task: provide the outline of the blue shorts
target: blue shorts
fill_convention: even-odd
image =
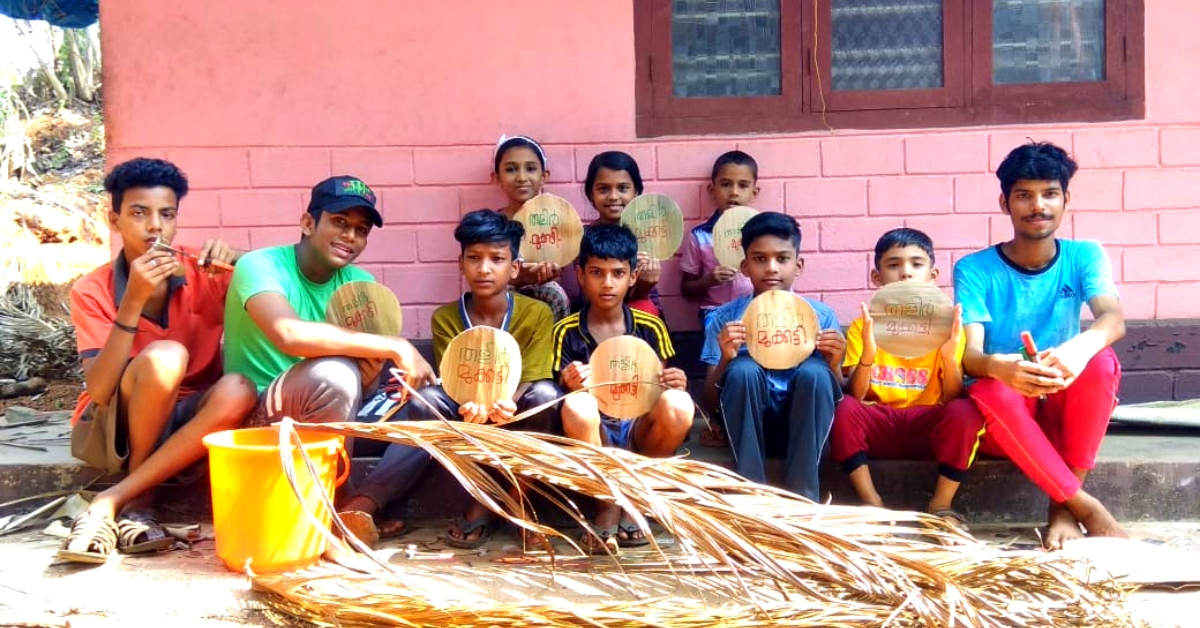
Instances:
[[[606,416],[601,416],[601,435],[605,445],[632,451],[634,446],[633,439],[634,429],[637,419],[629,420],[623,420],[613,419]]]

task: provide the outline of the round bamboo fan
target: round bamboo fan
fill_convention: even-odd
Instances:
[[[724,210],[714,226],[713,233],[713,242],[714,254],[717,260],[721,265],[740,271],[740,266],[744,256],[742,245],[741,231],[744,224],[760,212],[750,207],[738,206]]]
[[[913,358],[926,355],[936,350],[949,339],[953,322],[953,304],[947,295],[934,283],[921,281],[903,281],[889,284],[879,289],[870,302],[869,311],[873,320],[873,334],[879,349],[898,357]]]
[[[397,297],[386,287],[381,284],[369,281],[353,281],[340,286],[331,297],[326,309],[326,322],[359,332],[391,336],[399,336],[402,328],[402,310]]]
[[[475,326],[460,333],[452,339],[443,353],[439,370],[444,391],[455,401],[462,404],[472,401],[482,406],[489,407],[498,400],[512,397],[519,386],[522,373],[522,364],[519,344],[512,335],[499,329],[485,326]]]
[[[512,218],[525,226],[525,234],[520,249],[521,258],[528,263],[554,263],[562,267],[568,266],[577,257],[583,230],[583,225],[576,210],[566,199],[548,194],[541,194],[524,203]]]
[[[590,390],[598,402],[601,412],[610,417],[620,419],[635,419],[648,413],[661,394],[660,379],[662,368],[661,360],[652,347],[643,340],[634,336],[622,335],[605,340],[593,351],[589,363],[591,384],[607,382],[621,382],[610,386],[603,386]]]
[[[682,213],[677,203],[667,196],[658,194],[645,194],[637,197],[625,207],[621,215],[621,223],[629,227],[637,237],[639,252],[645,252],[654,259],[664,260],[673,257],[680,247],[684,234],[684,230]]]
[[[816,337],[820,330],[815,311],[803,298],[791,292],[782,290],[772,290],[760,294],[751,301],[742,317],[746,330],[746,344],[750,355],[758,364],[768,369],[790,369],[797,366],[811,355],[815,349]]]

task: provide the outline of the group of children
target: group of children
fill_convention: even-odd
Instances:
[[[540,193],[549,171],[541,145],[526,136],[498,143],[492,178],[510,201],[502,210],[476,210],[463,216],[455,231],[467,293],[434,311],[432,325],[436,361],[456,334],[480,324],[508,331],[521,347],[522,371],[516,394],[488,406],[455,403],[438,384],[431,367],[407,340],[346,330],[325,322],[326,306],[338,286],[373,278],[352,264],[383,222],[369,185],[352,177],[333,177],[315,185],[297,243],[242,253],[216,240],[204,243],[192,263],[152,245],[175,237],[177,209],[187,190],[186,177],[167,161],[140,158],[116,166],[104,182],[112,200],[111,222],[125,245],[114,260],[79,280],[72,291],[72,310],[87,387],[73,418],[73,451],[91,465],[129,472],[75,521],[60,556],[72,560],[100,560],[114,549],[134,553],[166,548],[171,542],[154,515],[149,490],[203,458],[202,436],[228,427],[267,425],[286,416],[305,422],[354,421],[367,398],[386,393],[394,366],[420,394],[397,414],[397,421],[444,417],[566,436],[591,445],[627,448],[651,457],[673,456],[691,429],[696,408],[684,372],[667,364],[675,356],[658,297],[659,264],[639,253],[635,234],[619,223],[621,210],[644,189],[637,162],[624,152],[601,152],[588,166],[584,192],[600,216],[586,229],[573,267],[522,263],[518,252],[525,228],[511,217],[524,202]],[[713,166],[710,186],[714,216],[690,231],[682,252],[682,293],[698,304],[705,337],[701,360],[708,368],[699,402],[724,428],[739,474],[764,483],[766,456],[784,455],[786,488],[815,500],[819,497],[818,463],[827,444],[865,504],[882,506],[868,467],[869,458],[932,458],[940,465],[928,511],[962,526],[966,521],[952,509],[953,496],[978,452],[1010,457],[1051,499],[1046,545],[1053,548],[1082,534],[1125,535],[1101,503],[1082,490],[1113,406],[1121,368],[1110,346],[1124,333],[1124,323],[1107,256],[1098,244],[1056,238],[1076,164],[1056,145],[1032,143],[1014,149],[999,167],[1001,209],[1013,222],[1013,239],[960,259],[954,270],[956,317],[949,340],[931,354],[914,359],[891,355],[877,346],[866,306],[844,335],[833,309],[808,297],[820,327],[813,354],[792,370],[764,369],[749,356],[742,316],[753,297],[770,290],[791,290],[804,267],[798,222],[783,213],[763,210],[742,227],[743,262],[738,270],[719,265],[712,251],[712,229],[723,210],[756,201],[758,165],[743,151],[726,152]],[[592,395],[579,394],[511,426],[513,416],[590,384],[589,357],[600,342],[623,334],[645,339],[663,362],[660,397],[647,414],[632,421],[606,417]],[[393,444],[355,443],[383,458],[338,504],[359,535],[372,539],[406,532],[403,522],[380,520],[379,511],[410,488],[431,460],[422,449]],[[934,243],[920,231],[900,227],[884,234],[876,244],[872,284],[936,280]],[[581,544],[594,552],[647,544],[646,533],[615,505],[601,505]],[[450,545],[475,548],[489,538],[498,519],[481,504],[472,504],[446,534]],[[1028,326],[1042,352],[1021,355],[1021,334]],[[1078,317],[1086,302],[1096,321],[1081,334]],[[214,273],[208,261],[236,264],[232,274]]]

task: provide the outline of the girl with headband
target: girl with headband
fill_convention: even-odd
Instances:
[[[504,192],[509,204],[500,211],[511,219],[524,203],[542,192],[544,183],[549,176],[545,154],[541,146],[533,139],[525,136],[501,137],[495,149],[492,181]],[[554,263],[522,263],[517,279],[511,283],[520,293],[545,302],[550,308],[556,321],[570,313],[570,305],[568,297],[562,286],[557,282],[561,275],[561,269]]]

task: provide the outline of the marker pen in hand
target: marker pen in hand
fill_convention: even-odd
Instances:
[[[1038,350],[1031,334],[1029,331],[1022,331],[1020,335],[1022,343],[1021,354],[1026,361],[1035,362],[1037,361]]]
[[[1020,335],[1022,342],[1021,354],[1026,361],[1033,362],[1038,362],[1038,351],[1030,331],[1022,331]],[[1039,400],[1046,400],[1046,395],[1039,395]]]

